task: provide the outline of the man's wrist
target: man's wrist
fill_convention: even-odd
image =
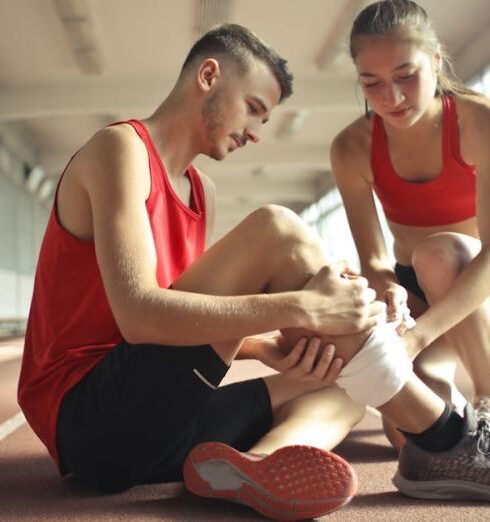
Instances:
[[[299,290],[297,291],[293,291],[276,294],[277,298],[281,300],[279,304],[278,310],[284,325],[282,328],[304,328],[308,326],[310,318],[306,310],[307,309],[306,302],[306,298],[304,290]]]

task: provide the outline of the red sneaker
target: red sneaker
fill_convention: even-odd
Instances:
[[[185,459],[183,471],[185,485],[194,494],[205,497],[217,498],[239,502],[274,520],[295,521],[321,516],[338,509],[349,502],[357,491],[357,478],[351,466],[337,455],[314,447],[297,445],[284,447],[265,457],[240,452],[222,443],[209,442],[196,445]]]

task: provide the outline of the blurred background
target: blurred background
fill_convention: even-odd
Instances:
[[[347,38],[353,18],[369,1],[353,0],[0,0],[0,335],[22,334],[28,312],[37,254],[52,203],[57,180],[71,155],[99,128],[113,121],[149,116],[172,88],[185,56],[195,40],[212,25],[227,21],[248,26],[287,58],[295,76],[294,97],[274,110],[271,121],[265,126],[260,144],[237,151],[222,163],[199,157],[196,164],[214,179],[218,187],[216,240],[252,210],[266,203],[277,203],[293,209],[320,232],[332,258],[347,258],[356,264],[356,256],[341,203],[330,173],[329,150],[332,139],[349,122],[363,113],[363,100],[347,50]],[[488,94],[490,90],[490,0],[419,0],[434,21],[440,38],[452,57],[457,75],[469,85]]]

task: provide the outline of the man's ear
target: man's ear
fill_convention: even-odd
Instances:
[[[219,62],[215,59],[209,58],[201,62],[197,70],[197,80],[199,88],[204,92],[210,91],[215,85],[218,81],[221,75],[221,71]]]

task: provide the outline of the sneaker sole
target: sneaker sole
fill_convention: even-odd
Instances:
[[[461,480],[422,481],[412,481],[405,478],[398,472],[393,479],[394,484],[400,492],[410,497],[426,499],[453,500],[481,500],[490,501],[490,486],[483,485]]]
[[[351,500],[357,490],[357,478],[351,466],[337,455],[309,446],[290,446],[282,448],[270,455],[260,459],[241,453],[223,443],[202,443],[192,449],[185,461],[183,471],[185,485],[193,493],[200,496],[235,501],[246,505],[265,516],[276,520],[287,521],[303,520],[323,515],[340,508]]]

